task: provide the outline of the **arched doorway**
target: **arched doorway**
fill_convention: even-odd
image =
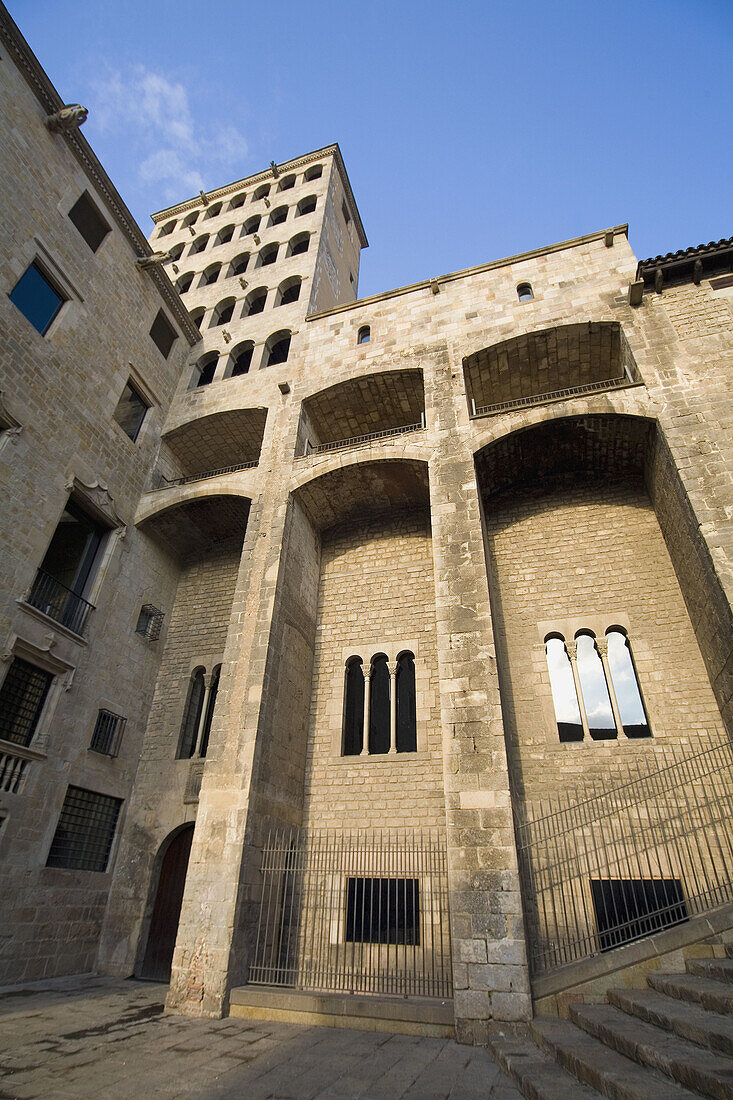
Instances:
[[[183,827],[168,844],[161,863],[154,904],[151,916],[145,952],[138,976],[150,980],[167,982],[170,978],[172,959],[177,933],[194,827],[192,823]]]

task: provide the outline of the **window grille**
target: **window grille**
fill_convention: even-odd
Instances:
[[[689,919],[681,882],[675,878],[653,879],[605,879],[591,880],[591,893],[598,935],[600,952],[604,952],[683,922]]]
[[[345,942],[420,946],[419,922],[419,880],[415,878],[347,878]]]
[[[90,749],[98,753],[112,757],[118,755],[119,747],[126,723],[126,718],[104,709],[100,709],[97,718],[90,745]]]
[[[69,785],[47,860],[47,867],[85,870],[102,872],[106,870],[122,800],[74,786]]]
[[[4,740],[25,746],[29,745],[36,730],[53,677],[51,673],[15,656],[0,689],[0,735]]]
[[[144,604],[140,611],[136,627],[136,632],[151,641],[159,640],[164,619],[164,615],[163,611],[151,604]]]

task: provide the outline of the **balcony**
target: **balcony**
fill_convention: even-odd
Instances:
[[[268,412],[265,408],[225,410],[201,416],[163,434],[157,468],[153,478],[152,489],[167,488],[252,468],[258,465]]]
[[[167,488],[183,485],[210,478],[256,468],[258,464],[256,461],[250,461],[193,474],[173,478],[169,478],[160,470],[155,471],[153,478],[152,490]]]
[[[77,635],[83,636],[89,615],[94,609],[93,605],[50,575],[39,569],[26,600],[27,603]]]

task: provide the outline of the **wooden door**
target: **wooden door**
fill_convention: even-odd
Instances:
[[[145,953],[139,976],[146,979],[166,982],[170,980],[172,958],[177,934],[193,832],[193,825],[182,830],[171,842],[163,858]]]

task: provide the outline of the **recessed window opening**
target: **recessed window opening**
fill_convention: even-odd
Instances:
[[[134,385],[132,381],[128,380],[121,395],[113,415],[114,419],[130,439],[135,443],[148,408],[148,404]]]
[[[175,219],[170,221],[161,227],[158,234],[160,238],[161,237],[171,234],[175,228],[177,223]]]
[[[246,193],[241,193],[235,197],[230,201],[229,209],[236,209],[240,208],[244,205],[246,198]]]
[[[205,689],[205,671],[203,667],[197,667],[192,673],[190,678],[179,739],[178,749],[176,755],[177,759],[187,759],[193,756],[204,703]]]
[[[45,272],[36,260],[25,271],[9,295],[11,301],[41,335],[45,335],[67,298]]]
[[[519,302],[527,302],[533,300],[534,296],[531,284],[527,282],[518,284],[517,289],[517,294]]]
[[[221,230],[217,236],[216,241],[217,246],[227,243],[232,239],[234,232],[234,225],[228,225]]]
[[[617,735],[616,725],[602,662],[593,636],[586,633],[576,636],[577,664],[580,683],[590,736],[595,740],[615,739]]]
[[[281,192],[291,189],[295,186],[296,179],[295,175],[290,175],[283,178],[280,182],[278,187],[278,191]]]
[[[322,177],[323,171],[323,166],[319,164],[311,166],[304,172],[304,181],[311,181]]]
[[[222,208],[222,203],[216,203],[208,208],[204,216],[207,220],[215,217],[221,212]]]
[[[667,928],[687,921],[689,917],[681,881],[675,878],[661,879],[591,879],[591,892],[599,940],[600,951],[605,952],[626,943],[635,941]]]
[[[102,872],[106,871],[122,800],[77,787],[69,785],[49,853],[46,866],[52,867]]]
[[[194,276],[194,272],[188,272],[180,277],[176,283],[176,288],[180,294],[187,293],[192,284]]]
[[[215,666],[212,672],[208,695],[206,705],[200,742],[199,755],[205,757],[207,753],[213,716],[217,698],[221,669],[221,664]]]
[[[416,700],[414,655],[408,650],[398,656],[395,678],[396,704],[396,752],[417,752]]]
[[[215,308],[214,313],[209,327],[214,327],[221,326],[229,322],[232,318],[235,305],[235,298],[231,298],[221,301]]]
[[[359,345],[366,344],[370,342],[370,326],[366,325],[359,328],[357,338],[357,342]]]
[[[136,625],[135,632],[150,641],[156,641],[160,636],[164,619],[164,614],[162,610],[151,604],[144,604],[141,608]]]
[[[242,316],[247,317],[253,316],[260,313],[264,310],[268,292],[267,288],[260,287],[252,291],[246,298]]]
[[[315,195],[311,195],[304,198],[298,203],[296,216],[302,216],[313,212],[316,208],[317,202],[317,198]]]
[[[221,270],[221,263],[210,265],[202,274],[199,286],[204,286],[211,285],[217,281]]]
[[[275,263],[277,259],[279,248],[279,246],[276,242],[263,248],[259,254],[257,266],[261,267],[270,265]]]
[[[351,217],[345,200],[342,200],[341,208],[344,221],[347,227],[351,221]]]
[[[605,632],[608,643],[608,659],[611,676],[624,733],[630,738],[639,738],[652,736],[639,686],[628,637],[619,627],[612,627]]]
[[[545,643],[547,665],[559,737],[560,742],[574,742],[583,740],[584,733],[571,664],[564,640],[556,635],[547,638]]]
[[[389,753],[390,744],[390,677],[387,657],[383,654],[378,654],[372,657],[369,684],[370,701],[369,716],[368,747],[370,755]]]
[[[360,755],[363,749],[364,707],[365,683],[361,657],[353,656],[347,660],[345,671],[344,706],[342,737],[342,756]]]
[[[89,610],[88,595],[100,563],[102,546],[108,529],[84,511],[73,499],[69,499],[61,516],[39,569],[28,597],[28,602],[74,632],[81,633]]]
[[[13,657],[0,690],[0,738],[25,747],[30,745],[37,728],[53,678],[52,674],[18,657]]]
[[[110,226],[86,190],[77,200],[69,212],[68,217],[77,229],[93,253],[97,251],[102,242],[111,230]],[[170,228],[166,228],[167,233],[171,232],[176,222],[172,222]]]
[[[285,333],[281,334],[276,334],[268,340],[267,346],[266,365],[267,367],[284,363],[288,360],[291,337],[291,333]]]
[[[250,369],[253,353],[254,345],[251,341],[241,345],[232,353],[231,362],[230,377],[234,377],[246,374]]]
[[[415,878],[375,878],[347,877],[345,936],[345,942],[420,946],[420,912],[419,881]]]
[[[282,223],[286,221],[288,212],[288,206],[282,206],[272,211],[269,218],[269,225],[274,226]]]
[[[270,185],[264,184],[256,189],[253,195],[253,201],[259,200],[268,196],[270,192]]]
[[[165,359],[167,359],[174,343],[177,338],[177,333],[162,310],[159,310],[154,320],[150,330],[150,336]]]
[[[305,233],[297,236],[291,239],[288,252],[290,256],[293,256],[303,254],[307,252],[309,247],[310,234]]]
[[[237,276],[242,275],[246,272],[250,256],[249,253],[243,253],[238,256],[232,261],[229,272],[229,276]]]
[[[208,385],[213,381],[219,357],[218,353],[214,352],[202,358],[197,365],[197,375],[195,383],[196,388]]]
[[[97,717],[89,748],[93,751],[103,755],[114,757],[118,756],[119,748],[126,723],[126,718],[105,709],[100,709]]]
[[[300,295],[301,285],[301,280],[298,276],[281,284],[278,293],[278,305],[285,305],[298,301]]]
[[[193,322],[196,327],[200,330],[202,322],[206,312],[204,308],[200,307],[191,311],[190,315]]]
[[[202,235],[194,240],[189,251],[189,255],[197,254],[203,251],[206,247],[209,240],[209,235]]]
[[[174,262],[181,258],[184,250],[184,243],[179,243],[171,248],[168,253],[170,262]]]
[[[187,228],[193,225],[197,222],[199,215],[199,211],[194,211],[185,217],[182,223],[182,227]]]
[[[258,231],[261,220],[261,216],[256,215],[244,223],[241,236],[253,234]]]

